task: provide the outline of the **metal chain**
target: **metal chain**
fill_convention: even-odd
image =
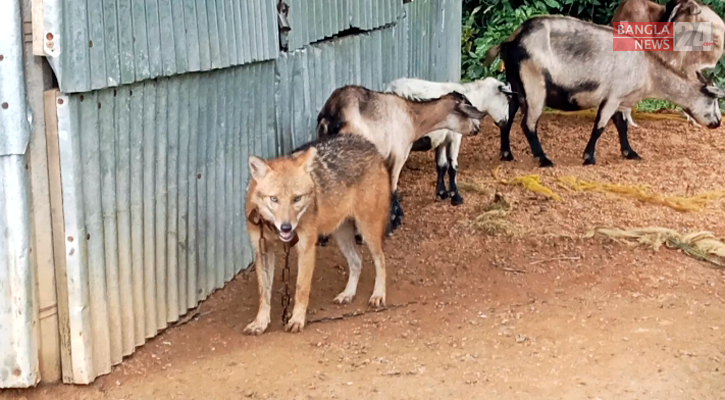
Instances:
[[[281,299],[281,303],[283,310],[282,318],[283,324],[286,325],[290,318],[289,311],[289,307],[291,303],[291,297],[289,287],[290,272],[289,263],[289,256],[290,250],[297,242],[297,235],[291,242],[284,244],[285,258],[284,267],[282,273],[282,277],[284,285],[284,290]],[[259,246],[260,253],[263,257],[267,257],[267,245],[266,240],[264,237],[264,227],[265,223],[255,209],[249,216],[250,221],[259,227],[260,231]],[[272,225],[269,229],[273,229]]]
[[[283,309],[282,318],[283,324],[286,325],[290,318],[289,311],[289,307],[291,303],[291,297],[289,289],[289,279],[290,277],[289,260],[290,247],[288,243],[285,243],[284,246],[285,254],[285,258],[284,267],[282,273],[282,277],[284,284],[284,290],[282,294],[281,300],[281,304]]]

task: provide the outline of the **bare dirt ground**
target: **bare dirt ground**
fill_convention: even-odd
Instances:
[[[355,399],[725,399],[725,273],[672,249],[633,248],[602,239],[584,239],[580,237],[598,224],[624,227],[662,226],[682,231],[708,230],[725,237],[725,200],[713,201],[705,211],[686,213],[613,195],[569,192],[555,185],[554,178],[569,175],[604,182],[650,185],[653,190],[666,195],[691,195],[725,187],[725,128],[710,131],[681,122],[639,119],[629,139],[644,161],[628,161],[620,158],[616,132],[610,124],[598,147],[597,166],[583,167],[581,158],[594,118],[545,115],[539,127],[544,148],[557,166],[547,170],[537,168],[517,123],[512,135],[515,162],[504,163],[499,175],[506,178],[539,172],[543,182],[563,197],[560,203],[519,187],[491,183],[491,170],[498,165],[498,130],[488,122],[480,135],[463,141],[459,180],[483,182],[484,192],[462,192],[466,203],[454,209],[449,202],[434,201],[435,172],[432,153],[414,153],[402,175],[403,204],[407,216],[401,229],[387,243],[389,304],[418,303],[347,320],[309,324],[300,335],[282,332],[278,294],[274,295],[273,326],[261,337],[243,337],[242,330],[257,312],[256,279],[242,275],[201,305],[200,318],[160,334],[123,363],[88,387],[44,386],[33,390],[0,392],[1,399]],[[374,276],[371,260],[365,249],[365,265],[357,298],[351,306],[332,305],[332,299],[345,286],[346,270],[343,258],[333,243],[320,250],[313,288],[310,319],[365,309]],[[490,235],[469,225],[497,192],[503,193],[513,206],[507,221],[518,228],[520,236]]]

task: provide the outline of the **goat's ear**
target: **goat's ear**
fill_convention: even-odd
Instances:
[[[481,119],[487,115],[486,113],[479,110],[477,108],[470,104],[460,104],[460,109],[468,118],[477,119]]]
[[[305,171],[309,173],[312,171],[313,161],[317,153],[317,149],[315,147],[311,147],[306,150],[302,152],[297,153],[294,157],[298,164],[300,166],[304,167]]]
[[[507,85],[503,85],[499,86],[499,91],[504,94],[508,96],[512,96],[516,95],[516,92],[512,91],[510,86],[508,83]]]
[[[266,176],[270,168],[268,164],[262,159],[258,157],[251,155],[249,158],[249,165],[252,177],[257,181],[258,181]]]
[[[716,86],[706,86],[704,90],[710,95],[718,99],[725,98],[725,90],[722,89]]]

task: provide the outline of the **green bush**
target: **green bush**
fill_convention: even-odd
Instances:
[[[469,81],[488,76],[492,76],[505,81],[505,75],[500,70],[502,60],[498,59],[490,66],[485,69],[482,64],[486,53],[490,48],[500,43],[525,21],[533,16],[547,14],[563,14],[605,25],[609,24],[621,0],[463,0],[462,63],[462,80]],[[637,107],[644,111],[655,111],[665,108],[674,108],[673,104],[664,101],[646,100]],[[721,86],[725,86],[725,64],[722,59],[715,69],[704,74],[711,77]],[[709,6],[721,16],[725,15],[725,0],[699,0]],[[667,0],[655,0],[664,4]]]

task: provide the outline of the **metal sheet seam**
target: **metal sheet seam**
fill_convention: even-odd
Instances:
[[[20,0],[0,2],[0,53],[5,58],[0,65],[0,266],[0,310],[0,354],[4,355],[0,369],[0,387],[26,387],[36,384],[39,380],[38,337],[34,288],[35,283],[30,252],[31,229],[30,214],[30,182],[27,170],[27,151],[30,138],[30,125],[28,119],[23,58],[22,22]]]

